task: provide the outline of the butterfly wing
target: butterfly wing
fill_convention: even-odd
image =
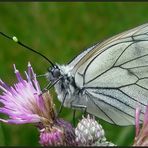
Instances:
[[[142,116],[141,114],[140,120],[142,120],[145,109],[148,102],[148,24],[145,24],[130,30],[117,35],[109,39],[90,48],[82,53],[71,62],[68,66],[73,67],[71,73],[75,79],[76,84],[79,88],[83,88],[85,95],[85,99],[80,99],[80,103],[87,105],[87,112],[91,113],[111,123],[119,125],[125,125],[134,124],[134,118],[135,108],[139,105],[141,108]]]

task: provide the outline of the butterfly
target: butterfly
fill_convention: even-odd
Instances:
[[[46,74],[47,79],[53,84],[58,98],[63,104],[65,107],[76,108],[85,108],[86,112],[96,116],[110,123],[122,126],[135,124],[135,110],[137,106],[140,106],[141,112],[140,121],[142,121],[146,107],[148,104],[148,24],[144,24],[142,25],[114,36],[85,50],[77,56],[66,65],[53,64],[50,60],[49,62],[53,65],[48,70]]]

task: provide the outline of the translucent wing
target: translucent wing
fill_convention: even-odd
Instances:
[[[79,88],[83,88],[85,96],[85,100],[80,98],[80,103],[87,106],[87,111],[111,123],[121,125],[125,125],[134,124],[134,118],[135,108],[139,105],[141,108],[142,115],[140,119],[142,120],[145,107],[148,103],[148,24],[144,24],[131,30],[124,32],[109,39],[99,44],[97,44],[93,47],[88,49],[73,60],[69,65],[69,66],[74,68],[70,73],[74,76],[76,84]]]

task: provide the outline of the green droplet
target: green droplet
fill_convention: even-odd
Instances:
[[[13,38],[12,38],[14,42],[18,42],[18,41],[17,37],[13,36]]]

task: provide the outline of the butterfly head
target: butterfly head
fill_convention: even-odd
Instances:
[[[59,79],[62,75],[60,70],[58,66],[56,64],[54,67],[48,68],[48,71],[46,75],[47,75],[47,79],[51,82],[53,83],[54,82]]]
[[[58,99],[62,102],[64,102],[63,105],[69,107],[71,106],[71,102],[74,98],[73,95],[76,90],[76,87],[74,79],[72,75],[71,74],[71,68],[67,65],[56,65],[53,67],[49,68],[47,73],[46,74],[48,81],[49,81],[53,84],[50,85],[54,86],[55,90],[56,91],[58,95]]]

